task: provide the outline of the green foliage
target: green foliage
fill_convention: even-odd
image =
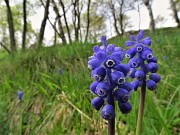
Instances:
[[[93,81],[90,77],[90,72],[87,68],[87,59],[92,53],[93,44],[72,43],[71,45],[63,46],[64,45],[42,48],[38,51],[30,49],[25,53],[20,52],[13,58],[2,52],[0,55],[0,101],[0,134],[29,134],[33,135],[42,134],[54,135],[67,134],[107,134],[107,122],[100,117],[99,112],[97,112],[90,106],[90,100],[94,96],[89,91],[89,84]],[[180,104],[180,87],[179,83],[180,79],[180,70],[179,65],[180,49],[179,45],[180,41],[179,37],[180,33],[179,29],[170,28],[166,29],[156,30],[152,37],[152,49],[158,59],[159,70],[158,73],[162,76],[162,80],[158,85],[156,92],[147,91],[145,107],[145,114],[143,120],[143,135],[157,135],[155,134],[167,135],[171,134],[178,135],[180,119],[179,120],[180,112],[179,108]],[[120,113],[118,106],[116,109],[116,130],[117,134],[135,134],[138,105],[139,99],[138,92],[133,92],[130,99],[133,109],[130,114],[124,115]],[[116,37],[109,40],[108,42],[125,48],[124,41],[129,37]],[[17,92],[20,88],[23,92],[23,96],[22,101],[19,102],[17,98]],[[58,68],[62,68],[62,74],[58,75]],[[163,56],[167,56],[167,60],[163,60]],[[144,32],[149,36],[148,31]]]

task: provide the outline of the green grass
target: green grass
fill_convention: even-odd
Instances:
[[[82,135],[107,134],[107,122],[101,119],[100,112],[94,111],[90,104],[90,100],[94,97],[89,91],[89,86],[93,81],[90,76],[90,71],[87,67],[87,63],[88,57],[92,55],[92,48],[95,44],[74,43],[66,46],[58,46],[43,48],[39,51],[29,50],[26,53],[18,52],[13,58],[5,52],[0,53],[0,119],[0,135],[6,135],[10,134],[17,135],[23,134],[38,135],[56,135],[73,134]],[[154,34],[151,35],[153,52],[158,59],[159,69],[158,73],[161,75],[162,79],[155,92],[147,91],[143,124],[143,135],[178,135],[180,131],[180,69],[179,67],[180,63],[180,30],[173,28],[165,28],[167,29],[156,30]],[[132,112],[126,115],[121,114],[118,108],[116,108],[116,131],[117,135],[135,134],[139,96],[139,92],[133,92],[131,95],[130,101],[133,107]],[[129,37],[115,37],[108,40],[108,43],[112,43],[125,49],[124,43]],[[17,92],[20,88],[23,92],[23,99],[20,103],[17,98]],[[62,74],[58,75],[58,68],[62,68]],[[167,56],[167,60],[163,60],[163,56]],[[149,30],[144,33],[149,36]]]

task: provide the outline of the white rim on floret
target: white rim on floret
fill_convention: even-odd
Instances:
[[[125,57],[130,59],[132,57],[128,54],[125,54]]]
[[[124,77],[120,77],[118,80],[118,84],[123,84],[125,82],[125,78]]]
[[[147,55],[147,59],[152,59],[153,57],[153,55],[151,53]]]
[[[142,51],[142,47],[140,46],[138,47],[137,48],[137,52],[141,52]]]
[[[107,60],[106,63],[107,67],[113,67],[115,64],[115,62],[111,59]],[[109,62],[112,62],[111,66],[110,64],[109,66]]]

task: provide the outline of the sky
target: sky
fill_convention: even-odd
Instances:
[[[157,28],[162,27],[174,27],[178,24],[175,23],[175,21],[172,16],[172,12],[170,8],[169,0],[153,0],[152,7],[154,18],[157,18],[157,16],[163,16],[166,21],[163,22],[165,23],[160,23],[156,25]],[[43,13],[44,9],[43,8],[39,8],[36,12],[36,14],[30,17],[29,18],[29,19],[32,23],[32,27],[37,30],[40,28],[41,22],[43,18]],[[140,29],[148,29],[149,27],[149,17],[147,8],[144,5],[141,9],[140,7],[140,14],[141,18]],[[130,18],[131,25],[134,26],[130,29],[133,30],[138,30],[139,18],[138,12],[135,10],[131,11],[128,11],[127,14]],[[53,38],[54,34],[53,30],[50,24],[48,22],[46,27],[45,34],[45,42],[47,45],[52,43],[49,41]],[[113,29],[112,30],[113,24],[113,22],[108,22],[108,21],[106,22],[107,26],[107,38],[109,38],[115,36],[115,33]],[[52,15],[53,17],[52,12],[54,11],[50,10],[51,17]]]

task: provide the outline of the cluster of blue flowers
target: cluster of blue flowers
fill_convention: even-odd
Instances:
[[[133,85],[125,80],[130,70],[129,66],[125,64],[123,64],[119,61],[122,61],[124,57],[124,53],[120,47],[115,47],[114,44],[110,44],[106,47],[106,37],[104,36],[101,38],[102,44],[99,48],[97,45],[93,47],[93,52],[94,52],[93,56],[89,57],[88,66],[92,71],[91,73],[92,79],[93,77],[95,81],[90,85],[90,91],[98,97],[93,98],[91,102],[91,103],[94,108],[94,109],[99,110],[103,105],[105,106],[102,108],[101,115],[104,119],[108,120],[115,116],[114,107],[108,102],[112,99],[108,99],[111,94],[113,98],[113,102],[114,102],[114,98],[117,102],[121,112],[125,114],[131,111],[132,107],[128,101],[130,97],[130,93],[133,89]],[[108,104],[104,105],[104,104],[106,103],[105,102]]]
[[[151,40],[149,36],[143,39],[144,35],[144,31],[140,31],[136,38],[131,35],[130,40],[125,42],[126,46],[129,50],[122,51],[121,47],[115,47],[114,44],[109,44],[107,47],[106,38],[104,35],[101,39],[102,43],[101,47],[97,45],[93,47],[93,52],[94,52],[93,56],[89,57],[88,66],[91,70],[91,76],[95,80],[90,86],[90,91],[97,96],[90,101],[94,109],[99,110],[102,108],[101,113],[102,118],[109,120],[115,116],[114,107],[111,101],[117,101],[121,112],[125,114],[130,112],[132,108],[131,104],[128,101],[130,97],[130,92],[135,91],[144,84],[146,84],[147,88],[152,91],[156,88],[160,80],[160,76],[156,73],[158,69],[157,60],[155,56],[153,55],[152,51],[149,47],[151,44]],[[127,65],[120,62],[124,59],[125,55],[129,60]],[[134,79],[131,83],[125,81],[127,76]],[[149,75],[149,79],[146,78],[146,75]]]
[[[130,36],[130,40],[125,42],[127,48],[128,47],[130,48],[127,50],[125,56],[130,59],[129,60],[128,64],[131,68],[131,72],[129,76],[131,78],[136,78],[132,83],[133,86],[135,91],[137,90],[139,86],[142,86],[143,82],[146,83],[147,88],[152,91],[156,89],[157,85],[158,82],[159,84],[160,79],[161,79],[159,75],[155,73],[158,71],[157,58],[153,55],[152,50],[148,47],[151,45],[151,41],[150,37],[147,37],[143,39],[144,35],[144,31],[140,31],[135,40],[134,36]],[[146,74],[147,76],[149,73],[149,79],[146,78]]]

